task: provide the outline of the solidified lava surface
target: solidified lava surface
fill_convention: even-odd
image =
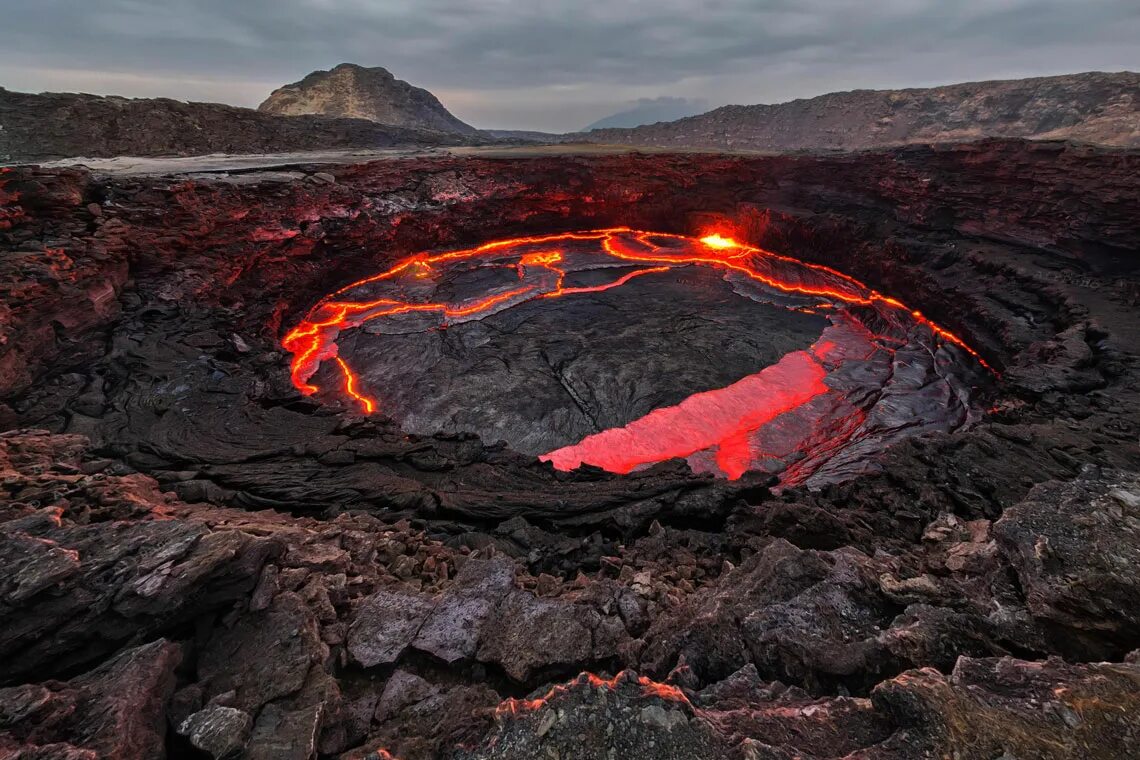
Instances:
[[[101,176],[82,169],[0,168],[0,631],[0,756],[23,759],[482,760],[719,760],[1135,757],[1140,725],[1140,345],[1140,153],[1054,143],[995,142],[822,156],[611,155],[509,158],[423,157],[344,166],[168,177]],[[335,303],[391,302],[354,311]]]
[[[340,289],[321,301],[282,341],[293,354],[290,376],[306,395],[334,388],[369,414],[381,409],[418,434],[474,432],[569,471],[587,463],[619,474],[669,459],[686,458],[694,472],[709,472],[734,479],[753,469],[782,475],[784,484],[833,482],[868,467],[873,452],[904,436],[958,429],[971,418],[972,387],[989,367],[963,340],[901,303],[833,269],[805,263],[712,233],[701,238],[615,228],[492,241],[472,248],[418,254]]]

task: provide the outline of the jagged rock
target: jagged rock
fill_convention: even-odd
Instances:
[[[105,523],[30,531],[27,535],[11,529],[0,539],[0,554],[16,572],[6,599],[13,623],[0,629],[0,649],[6,661],[0,673],[7,680],[35,673],[41,676],[98,657],[139,632],[193,618],[212,610],[222,609],[247,593],[259,567],[276,549],[272,542],[236,532],[211,533],[199,524],[166,521],[143,521],[135,523]]]
[[[1002,551],[1018,574],[1030,611],[1037,617],[1078,630],[1097,630],[1129,637],[1140,623],[1140,583],[1134,570],[1140,563],[1140,511],[1133,498],[1140,495],[1140,478],[1133,473],[1108,471],[1101,473],[1091,472],[1072,482],[1049,482],[1036,486],[1023,501],[1007,510],[993,527]]]
[[[275,704],[269,704],[261,711],[253,728],[246,757],[250,760],[309,760],[314,757],[317,749],[317,741],[323,710],[320,704],[294,710],[286,710]]]
[[[433,683],[408,671],[397,670],[386,683],[375,709],[375,723],[365,746],[385,749],[400,757],[428,757],[454,745],[468,743],[487,732],[492,710],[502,698],[488,687]],[[409,725],[425,725],[433,728],[417,735],[404,729]]]
[[[754,689],[745,697],[713,697],[711,707],[699,711],[699,715],[735,744],[739,742],[743,757],[777,757],[786,752],[789,757],[840,757],[877,744],[890,737],[893,726],[887,718],[876,710],[869,699],[844,697],[826,698],[813,698],[802,692],[773,683],[762,689]]]
[[[194,746],[219,760],[235,757],[241,753],[249,742],[253,721],[249,714],[234,708],[216,705],[211,705],[187,718],[179,727],[179,733],[184,734]]]
[[[500,664],[511,678],[526,683],[535,672],[548,667],[576,667],[593,659],[604,659],[617,653],[617,643],[612,641],[602,643],[602,647],[595,646],[595,631],[603,625],[603,619],[593,608],[560,600],[544,600],[526,592],[514,591],[506,596],[496,611],[495,624],[487,628],[478,648],[477,657],[480,661]]]
[[[635,675],[631,674],[612,685],[593,685],[582,678],[566,685],[524,712],[505,714],[497,730],[482,746],[456,755],[463,760],[520,760],[534,758],[559,758],[563,760],[610,760],[617,757],[635,757],[650,760],[681,758],[692,760],[709,760],[726,757],[727,744],[694,715],[685,703],[660,699],[643,691]]]
[[[824,578],[789,599],[774,599],[762,605],[742,619],[741,632],[757,666],[780,677],[815,684],[818,677],[853,675],[864,672],[876,679],[881,671],[896,667],[877,638],[883,619],[884,601],[877,597],[868,579],[870,559],[855,552],[842,550],[825,559],[834,563]]]
[[[418,595],[400,592],[380,591],[365,600],[357,612],[348,634],[348,651],[356,663],[364,667],[368,667],[395,662],[412,642],[434,608],[434,601]]]
[[[948,678],[933,669],[909,671],[875,688],[872,698],[877,706],[898,721],[905,730],[890,740],[888,757],[941,756],[978,757],[1028,757],[1057,760],[1079,757],[1092,760],[1129,757],[1135,753],[1135,737],[1140,728],[1137,717],[1140,704],[1140,669],[1136,665],[1103,663],[1071,665],[1054,658],[1039,663],[1006,658],[974,659],[962,657]]]
[[[857,584],[853,555],[844,557],[842,568],[835,572],[836,581],[847,575],[848,589],[827,583],[835,565],[827,553],[800,550],[783,540],[775,540],[718,580],[717,591],[693,600],[657,620],[646,635],[649,646],[645,657],[660,668],[680,657],[702,677],[719,681],[757,657],[769,668],[793,668],[799,678],[818,668],[836,674],[853,664],[839,661],[848,657],[858,659],[856,651],[867,646],[875,612],[860,606],[849,596],[852,584]],[[849,643],[842,618],[845,609],[856,615],[857,639]],[[827,615],[830,607],[839,618],[818,629],[812,613]],[[827,647],[838,647],[836,653],[824,654]],[[821,656],[831,659],[830,665],[817,661]]]
[[[388,680],[380,696],[375,709],[376,717],[382,721],[390,719],[406,707],[419,703],[437,693],[438,689],[432,686],[427,680],[408,671],[396,670]]]
[[[450,662],[476,657],[481,661],[500,663],[511,677],[526,682],[534,670],[556,665],[568,666],[613,656],[629,637],[619,617],[605,618],[590,606],[559,600],[543,600],[528,592],[513,590],[514,568],[509,561],[468,560],[449,591],[439,599],[401,592],[385,591],[375,593],[362,604],[349,631],[348,650],[354,661],[365,668],[395,662],[411,646]]]
[[[94,669],[69,681],[0,689],[0,752],[11,751],[17,758],[87,758],[91,760],[148,760],[163,756],[166,724],[164,710],[175,684],[174,672],[183,655],[178,644],[161,640],[126,650]]]
[[[73,550],[64,549],[26,535],[15,534],[1,550],[5,556],[0,557],[13,572],[0,591],[0,598],[9,603],[18,604],[60,583],[78,571],[80,564],[78,553]]]
[[[235,691],[233,706],[252,714],[270,701],[297,693],[304,686],[312,668],[321,666],[327,650],[320,640],[318,624],[312,612],[297,594],[281,593],[266,611],[251,613],[240,618],[232,629],[218,631],[205,645],[198,660],[198,675],[207,686],[209,696]]]
[[[961,655],[982,656],[1008,651],[1005,642],[1012,641],[1025,648],[1037,643],[1031,636],[1015,637],[1014,624],[1001,625],[976,613],[967,613],[924,604],[914,604],[906,608],[903,613],[891,621],[889,627],[876,637],[876,641],[894,656],[896,662],[911,665],[923,663],[942,669],[950,669]]]
[[[498,606],[515,584],[515,563],[505,559],[486,560],[470,559],[464,564],[451,588],[438,602],[417,632],[412,645],[417,649],[431,654],[447,662],[453,662],[474,656],[488,622],[492,620]]]

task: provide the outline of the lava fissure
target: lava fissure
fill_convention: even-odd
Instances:
[[[359,392],[357,387],[358,383],[357,377],[348,366],[346,362],[338,356],[336,361],[342,372],[344,377],[344,386],[346,394],[361,404],[367,414],[371,414],[375,409],[375,401]]]
[[[635,683],[639,686],[643,697],[654,697],[670,702],[682,704],[691,710],[695,709],[688,698],[681,689],[673,685],[654,681],[644,676],[639,676],[625,669],[609,679],[587,671],[568,682],[552,686],[542,696],[531,699],[518,699],[510,698],[502,702],[496,709],[496,717],[512,716],[541,709],[553,698],[568,691],[578,685],[587,685],[592,688],[612,691],[625,682]]]

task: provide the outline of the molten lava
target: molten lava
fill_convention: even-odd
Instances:
[[[726,238],[718,234],[713,234],[700,238],[700,242],[713,249],[726,249],[739,248],[740,246],[736,241],[730,238]]]
[[[577,444],[554,451],[541,458],[562,470],[573,470],[586,462],[615,473],[627,473],[645,463],[687,457],[699,451],[715,447],[718,468],[733,480],[743,475],[752,459],[749,442],[749,434],[784,413],[827,391],[823,381],[827,374],[814,354],[798,351],[787,355],[777,363],[724,388],[692,395],[676,406],[658,409],[624,427],[610,429],[588,437]]]
[[[342,392],[368,414],[379,409],[384,388],[368,388],[339,352],[338,341],[344,333],[369,326],[369,333],[443,329],[532,301],[608,291],[643,276],[691,266],[712,267],[746,297],[809,313],[827,312],[834,325],[808,350],[789,353],[778,362],[723,388],[694,394],[673,406],[659,408],[621,427],[607,429],[540,457],[566,471],[587,463],[618,473],[677,457],[689,457],[694,468],[711,467],[730,478],[737,478],[780,450],[803,459],[782,431],[791,420],[827,414],[827,435],[816,436],[815,448],[830,451],[865,421],[864,410],[845,407],[826,382],[832,369],[849,359],[869,363],[879,350],[891,354],[917,339],[932,353],[940,342],[959,348],[983,366],[987,365],[961,338],[908,307],[831,268],[797,261],[714,234],[697,239],[678,235],[616,228],[494,241],[474,248],[410,256],[383,272],[344,287],[319,303],[282,341],[293,354],[291,373],[295,386],[307,395],[322,389],[314,380],[323,363],[332,361],[340,372]],[[436,298],[437,287],[449,278],[477,278],[484,295],[453,302]],[[600,284],[567,285],[568,277],[613,270],[619,274]],[[836,350],[834,334],[854,335],[867,348]]]
[[[595,689],[613,691],[621,684],[627,682],[635,682],[640,688],[640,695],[645,698],[658,698],[666,701],[679,703],[692,708],[690,701],[678,687],[668,684],[653,681],[645,676],[636,676],[632,671],[622,671],[613,677],[608,679],[589,672],[584,672],[574,679],[566,683],[553,686],[543,696],[533,699],[507,699],[496,708],[496,717],[511,716],[540,709],[556,696],[567,693],[576,686],[585,685]]]

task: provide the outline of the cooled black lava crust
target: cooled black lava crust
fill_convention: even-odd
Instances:
[[[707,268],[692,267],[639,277],[614,290],[530,301],[483,318],[436,330],[374,336],[362,331],[343,348],[386,411],[408,431],[422,435],[476,433],[487,442],[502,440],[519,452],[538,455],[576,442],[588,435],[626,424],[658,408],[676,404],[694,393],[721,388],[774,363],[789,352],[809,347],[828,323],[825,318],[756,302],[735,293],[719,272]],[[600,282],[618,276],[612,269],[595,276]],[[589,278],[579,278],[574,284],[591,285]]]

